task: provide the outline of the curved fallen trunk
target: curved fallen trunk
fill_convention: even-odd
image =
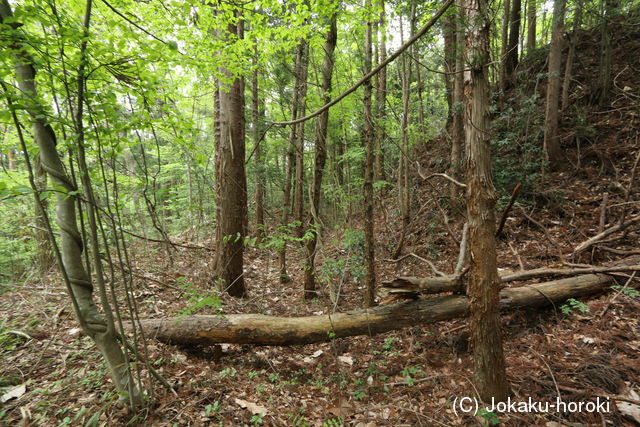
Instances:
[[[224,316],[189,316],[161,319],[142,320],[141,325],[148,337],[152,337],[167,343],[209,345],[223,343],[232,343],[262,345],[297,345],[328,341],[333,338],[360,335],[371,335],[410,326],[433,323],[466,316],[469,305],[468,297],[452,295],[413,301],[330,315],[287,318],[254,314],[240,314]],[[505,289],[500,292],[502,310],[510,310],[527,307],[536,307],[563,302],[569,298],[578,298],[604,292],[614,281],[613,277],[601,274],[589,274],[534,285]]]

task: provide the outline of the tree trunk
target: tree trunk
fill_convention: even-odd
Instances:
[[[294,218],[297,224],[295,228],[295,234],[298,238],[302,236],[304,213],[304,148],[305,122],[298,124],[296,139],[294,143],[295,151],[295,168],[294,191]],[[304,116],[305,112],[309,56],[309,43],[305,40],[301,40],[299,48],[299,56],[297,57],[300,61],[297,67],[299,75],[296,76],[296,91],[298,91],[298,113],[300,117]]]
[[[141,325],[146,335],[168,343],[187,345],[210,345],[222,343],[230,343],[260,345],[299,345],[329,341],[336,338],[360,335],[372,335],[411,326],[434,323],[469,316],[470,302],[466,296],[454,295],[437,297],[330,315],[299,317],[279,317],[256,314],[235,314],[223,316],[183,316],[174,318],[141,320]],[[500,309],[504,311],[545,306],[561,303],[567,299],[585,297],[604,292],[615,281],[611,276],[602,274],[590,274],[522,287],[505,289],[500,292]]]
[[[537,9],[537,0],[528,0],[527,9],[527,36],[526,49],[529,54],[535,49],[536,45],[536,31]]]
[[[34,207],[36,230],[35,228],[34,237],[36,242],[37,248],[36,262],[39,273],[42,275],[46,274],[55,262],[53,254],[53,249],[50,242],[47,230],[47,219],[42,211],[48,212],[48,198],[43,198],[39,200],[34,200]],[[35,176],[35,183],[39,191],[44,191],[47,186],[47,176],[42,166],[39,155],[34,162]],[[40,197],[37,193],[34,197]]]
[[[462,158],[462,154],[464,147],[464,94],[463,90],[464,84],[464,54],[463,50],[464,44],[464,24],[462,18],[462,11],[459,7],[456,11],[456,35],[455,39],[456,47],[455,70],[454,81],[454,98],[452,135],[452,143],[449,175],[456,180],[461,181]],[[460,194],[460,187],[453,182],[449,184],[450,186],[450,205],[455,212],[460,206],[459,200]]]
[[[141,402],[141,396],[135,384],[125,356],[119,344],[112,319],[101,314],[93,301],[93,284],[83,262],[83,242],[78,226],[75,209],[77,188],[67,174],[56,148],[57,142],[53,127],[45,120],[49,116],[44,105],[40,103],[37,90],[36,75],[33,58],[28,55],[24,38],[17,29],[19,25],[13,21],[13,13],[7,0],[1,0],[0,5],[0,22],[6,23],[14,29],[15,71],[21,93],[26,95],[24,105],[32,120],[34,137],[39,147],[42,167],[51,178],[53,184],[64,191],[58,195],[56,212],[61,238],[61,269],[68,287],[77,319],[85,333],[92,338],[104,358],[117,391],[128,396],[131,406],[138,406]],[[89,3],[85,15],[84,28],[86,37],[91,8]],[[111,310],[106,299],[102,297],[102,308],[106,314],[110,314]],[[79,81],[83,81],[83,65],[79,71]],[[100,292],[106,294],[105,290],[101,288]]]
[[[410,86],[412,78],[412,61],[407,59],[404,54],[401,58],[400,77],[402,92],[402,103],[403,107],[401,121],[401,141],[399,157],[397,189],[398,195],[398,205],[400,209],[401,221],[401,229],[398,241],[392,255],[392,259],[398,259],[401,254],[404,244],[405,238],[410,222],[410,208],[408,181],[409,132],[410,100]],[[400,21],[400,33],[401,43],[404,43],[402,18]],[[415,3],[413,3],[412,10],[412,18],[415,13]]]
[[[564,79],[562,87],[561,108],[563,112],[567,110],[569,99],[569,91],[571,84],[573,63],[575,58],[576,47],[578,39],[577,34],[580,29],[582,16],[583,1],[578,0],[575,7],[573,30],[570,39],[570,44],[565,67]]]
[[[610,23],[618,5],[617,0],[603,0],[604,7],[601,30],[601,57],[599,73],[598,85],[596,93],[598,105],[602,107],[608,102],[611,84],[612,62],[612,51]]]
[[[311,231],[311,237],[307,242],[307,264],[305,269],[304,298],[311,299],[316,296],[315,287],[315,260],[320,224],[321,188],[326,160],[327,143],[326,145],[329,112],[328,108],[319,115],[316,124],[315,160],[312,193],[312,199],[310,204],[309,227]],[[322,67],[322,104],[330,103],[332,86],[331,84],[334,61],[334,53],[337,41],[337,12],[333,12],[330,19],[329,28],[324,46],[325,55]]]
[[[521,10],[521,0],[512,0],[511,2],[509,38],[507,47],[505,69],[505,82],[506,84],[505,89],[510,87],[513,82],[513,74],[518,64],[518,49],[520,32]]]
[[[246,216],[247,212],[247,196],[245,166],[245,130],[244,107],[244,78],[232,75],[227,69],[221,67],[220,72],[230,77],[231,83],[219,82],[219,88],[220,118],[219,123],[220,143],[218,148],[220,165],[220,216],[218,222],[219,231],[217,244],[218,252],[218,259],[216,277],[218,286],[233,296],[244,297],[246,293],[243,272],[243,259]],[[242,21],[237,24],[229,24],[227,30],[228,34],[239,38],[243,38]]]
[[[454,76],[453,72],[455,68],[456,48],[456,29],[455,14],[451,11],[445,16],[444,23],[444,76],[448,109],[446,129],[449,129],[453,119],[454,109]],[[415,5],[412,8],[412,14],[415,14]],[[413,30],[413,21],[411,29]]]
[[[376,282],[375,263],[373,206],[374,202],[373,185],[374,151],[372,107],[372,83],[370,78],[364,84],[364,93],[363,97],[364,109],[364,126],[362,139],[362,143],[365,149],[364,176],[364,222],[365,256],[366,271],[365,275],[366,291],[364,302],[367,307],[373,306],[375,302]],[[364,69],[362,74],[366,75],[372,70],[372,26],[371,19],[367,17],[365,36]],[[371,0],[365,0],[365,10],[368,11],[371,7]]]
[[[507,86],[507,74],[506,70],[507,64],[507,58],[509,39],[510,6],[511,5],[510,0],[504,0],[503,18],[501,31],[501,35],[500,64],[501,62],[499,77],[501,90],[505,90]]]
[[[564,28],[564,20],[566,0],[554,0],[552,38],[549,56],[549,66],[546,107],[544,138],[544,147],[546,156],[551,168],[555,170],[561,167],[563,155],[560,147],[560,143],[558,133],[560,84],[561,80],[562,44]]]
[[[387,68],[383,67],[378,74],[378,84],[376,92],[377,112],[377,131],[375,137],[375,180],[385,180],[386,176],[384,168],[384,142],[386,134],[386,103],[387,81]],[[386,60],[387,53],[386,48],[386,25],[385,4],[385,0],[380,0],[380,8],[381,6],[379,29],[380,27],[379,44],[379,59],[381,63]]]
[[[466,103],[465,108],[467,211],[469,227],[469,239],[470,263],[468,293],[470,301],[470,329],[474,355],[474,381],[481,398],[486,401],[494,398],[499,401],[505,401],[509,394],[509,387],[506,379],[505,362],[503,353],[501,324],[499,316],[499,279],[497,271],[495,232],[495,204],[497,197],[492,181],[489,142],[489,93],[488,66],[490,59],[489,28],[488,15],[490,11],[486,0],[464,0],[462,5],[466,8],[467,22],[471,25],[466,40],[466,57],[468,61],[464,85]]]
[[[263,238],[265,233],[264,210],[264,160],[260,143],[261,129],[261,121],[264,117],[264,106],[259,97],[259,74],[257,61],[258,61],[257,47],[255,51],[256,59],[256,68],[253,73],[252,78],[252,133],[255,150],[256,174],[255,202],[256,204],[256,231],[255,235],[259,240]]]

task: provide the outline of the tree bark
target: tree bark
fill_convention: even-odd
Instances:
[[[510,0],[504,0],[503,18],[501,31],[500,68],[499,78],[500,82],[500,86],[503,91],[507,86],[507,80],[506,82],[507,75],[506,71],[507,63],[507,58],[509,39],[510,6],[511,5]]]
[[[465,295],[430,298],[329,315],[300,317],[279,317],[256,314],[239,314],[223,316],[191,316],[171,318],[141,320],[141,326],[146,335],[168,343],[187,345],[210,345],[222,343],[231,343],[261,345],[299,345],[329,341],[335,338],[362,335],[372,335],[411,326],[434,323],[469,316],[470,301]],[[506,289],[500,291],[500,310],[507,311],[523,308],[542,307],[563,302],[567,299],[585,297],[604,292],[615,281],[610,275],[590,274],[523,287]]]
[[[386,103],[387,81],[387,68],[383,67],[378,74],[378,84],[376,92],[377,112],[377,131],[375,137],[375,180],[385,180],[386,176],[384,168],[384,142],[386,134]],[[385,0],[380,0],[380,5],[381,9],[379,22],[380,33],[378,42],[379,44],[379,56],[380,62],[385,61],[387,56],[386,45],[386,23]]]
[[[505,401],[509,394],[502,343],[502,333],[499,315],[499,279],[497,271],[495,232],[495,204],[497,197],[492,181],[489,142],[489,94],[488,65],[490,61],[489,20],[490,9],[486,0],[463,0],[469,26],[466,41],[465,56],[468,61],[464,84],[465,100],[466,166],[467,198],[467,215],[469,226],[469,241],[470,263],[468,293],[470,300],[470,328],[474,357],[474,382],[481,398],[486,401],[494,398],[498,401]]]
[[[612,18],[618,5],[617,0],[603,0],[604,6],[601,29],[601,59],[600,63],[598,85],[596,93],[598,105],[603,108],[609,98],[611,82],[612,64],[612,54],[611,31],[610,26]]]
[[[366,271],[365,276],[366,292],[364,302],[367,307],[373,306],[375,302],[376,283],[374,237],[374,223],[373,212],[374,196],[373,192],[374,152],[372,105],[372,84],[371,79],[367,79],[364,84],[364,93],[363,97],[364,109],[364,126],[362,139],[362,143],[365,149],[364,176],[364,222],[365,256]],[[364,73],[366,75],[372,70],[372,25],[371,18],[367,17],[365,36]],[[365,0],[365,10],[369,11],[371,7],[371,0]]]
[[[307,242],[307,264],[305,269],[304,298],[311,299],[316,296],[315,287],[315,260],[320,224],[321,189],[327,154],[327,133],[329,109],[319,114],[316,124],[315,160],[312,193],[312,199],[310,205],[309,226],[311,233],[311,237]],[[325,55],[322,67],[322,103],[328,103],[331,99],[332,79],[334,60],[334,53],[337,41],[337,12],[333,12],[329,24],[329,28],[324,46]]]
[[[554,0],[554,6],[553,17],[552,38],[549,56],[549,66],[546,107],[544,137],[544,147],[546,157],[550,165],[551,169],[555,170],[561,167],[563,155],[561,150],[558,132],[559,112],[559,102],[561,78],[560,74],[562,58],[562,44],[564,28],[564,20],[566,0]]]
[[[509,20],[510,28],[505,62],[505,82],[506,84],[505,89],[509,88],[513,82],[513,75],[519,60],[518,49],[520,33],[521,15],[521,0],[511,0],[511,8]]]
[[[295,152],[294,201],[294,218],[297,224],[295,228],[295,234],[298,238],[302,236],[304,213],[304,146],[305,122],[298,124],[297,134],[294,142]],[[300,117],[305,116],[309,55],[309,43],[305,40],[301,40],[299,47],[299,64],[297,67],[299,75],[296,75],[296,91],[298,91],[298,113]]]
[[[581,25],[583,4],[583,0],[577,0],[574,16],[573,30],[570,39],[570,44],[565,67],[564,79],[562,87],[561,104],[561,108],[563,112],[567,110],[569,99],[569,90],[571,85],[573,64],[575,57],[577,43],[578,39],[577,34],[580,29]]]
[[[235,297],[243,297],[247,294],[243,274],[243,261],[245,229],[247,209],[247,196],[245,166],[245,129],[244,106],[244,78],[232,75],[227,69],[221,67],[220,72],[230,77],[231,83],[219,82],[220,143],[218,148],[220,165],[220,217],[218,221],[219,232],[217,245],[218,251],[218,259],[216,277],[219,287]],[[227,34],[243,38],[242,21],[236,24],[229,24],[227,28]]]
[[[536,32],[537,10],[537,0],[528,0],[527,9],[527,36],[526,49],[529,54],[535,49],[536,45]]]
[[[454,88],[453,101],[454,99],[453,112],[452,141],[449,176],[456,180],[461,181],[462,159],[462,155],[464,147],[464,94],[463,90],[464,82],[464,54],[463,50],[464,42],[464,24],[462,18],[462,10],[458,7],[456,11],[456,35],[455,39],[456,47],[455,63]],[[460,192],[460,187],[452,182],[449,187],[450,193],[450,204],[453,210],[457,210],[460,206],[459,200]]]
[[[254,54],[256,55],[256,62],[252,77],[252,137],[255,148],[256,174],[255,200],[256,206],[255,210],[256,220],[256,236],[259,240],[263,238],[265,233],[264,210],[264,160],[260,143],[261,125],[261,121],[264,117],[264,103],[261,103],[259,95],[259,81],[258,58],[258,52],[256,47]]]

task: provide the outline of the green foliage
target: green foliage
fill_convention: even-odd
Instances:
[[[180,311],[179,314],[183,316],[191,315],[200,311],[206,308],[212,310],[220,312],[222,305],[221,297],[216,293],[204,292],[196,288],[195,285],[187,281],[184,277],[179,277],[176,281],[176,283],[183,291],[189,305]]]
[[[253,425],[262,425],[264,422],[264,414],[256,414],[251,417],[250,422]]]
[[[615,285],[611,288],[631,298],[636,298],[640,297],[640,293],[637,289],[629,287],[623,287],[619,285]]]
[[[514,99],[507,105],[499,109],[497,105],[492,105],[492,112],[496,115],[492,123],[493,124],[491,144],[492,148],[492,168],[494,176],[494,182],[501,196],[500,202],[506,202],[515,183],[521,182],[523,186],[520,199],[525,200],[530,197],[544,165],[544,155],[540,142],[543,137],[543,111],[540,105],[541,101],[537,92],[532,96],[524,91],[517,91]]]
[[[485,408],[478,410],[478,415],[484,419],[488,425],[496,425],[500,424],[500,419],[494,412],[484,409]]]
[[[346,255],[337,259],[325,259],[319,271],[319,276],[321,280],[328,284],[334,282],[339,282],[350,276],[354,281],[359,282],[363,280],[365,276],[364,257],[364,233],[358,230],[346,229],[343,235],[343,239],[340,245],[343,251]]]
[[[333,418],[328,419],[323,422],[323,427],[341,427],[345,425],[345,419],[342,417],[338,416]]]
[[[572,314],[574,310],[583,313],[589,313],[589,307],[584,303],[573,298],[569,298],[566,302],[566,304],[560,305],[560,309],[563,313],[567,315]]]

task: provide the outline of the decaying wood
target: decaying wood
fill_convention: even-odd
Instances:
[[[452,276],[423,278],[403,276],[383,283],[383,288],[388,288],[390,293],[413,292],[428,294],[432,294],[444,292],[453,292],[462,290],[462,282],[456,276]],[[640,264],[628,265],[630,264],[610,266],[565,269],[561,268],[542,268],[522,271],[500,275],[500,281],[505,282],[522,281],[536,278],[553,277],[551,276],[567,277],[597,273],[609,273],[629,271],[640,271]],[[633,261],[637,262],[638,258],[634,256]]]
[[[509,274],[501,275],[500,277],[503,282],[519,281],[542,277],[557,276],[569,277],[583,274],[600,273],[607,273],[627,271],[640,271],[640,265],[630,265],[628,266],[594,267],[590,268],[563,269],[559,268],[544,268],[528,270]]]
[[[232,343],[262,345],[297,345],[328,341],[334,338],[361,335],[371,335],[405,327],[438,322],[466,316],[469,308],[469,298],[459,295],[451,295],[396,304],[330,315],[287,318],[254,314],[240,314],[224,316],[188,316],[171,318],[142,320],[140,324],[146,335],[164,342],[187,345],[211,345],[219,343]],[[505,289],[500,292],[500,304],[502,310],[511,310],[524,307],[534,307],[558,303],[570,298],[579,298],[602,292],[615,282],[612,277],[604,274],[589,274],[524,287]]]
[[[634,224],[640,222],[640,214],[622,223],[617,224],[611,227],[591,238],[581,243],[574,249],[574,253],[577,254],[581,253],[595,244],[603,240],[610,235],[616,232],[624,229],[629,226]]]
[[[421,278],[406,276],[401,276],[382,283],[382,288],[386,289],[388,293],[412,293],[435,294],[445,292],[454,292],[463,290],[463,283],[459,276],[448,276]]]

